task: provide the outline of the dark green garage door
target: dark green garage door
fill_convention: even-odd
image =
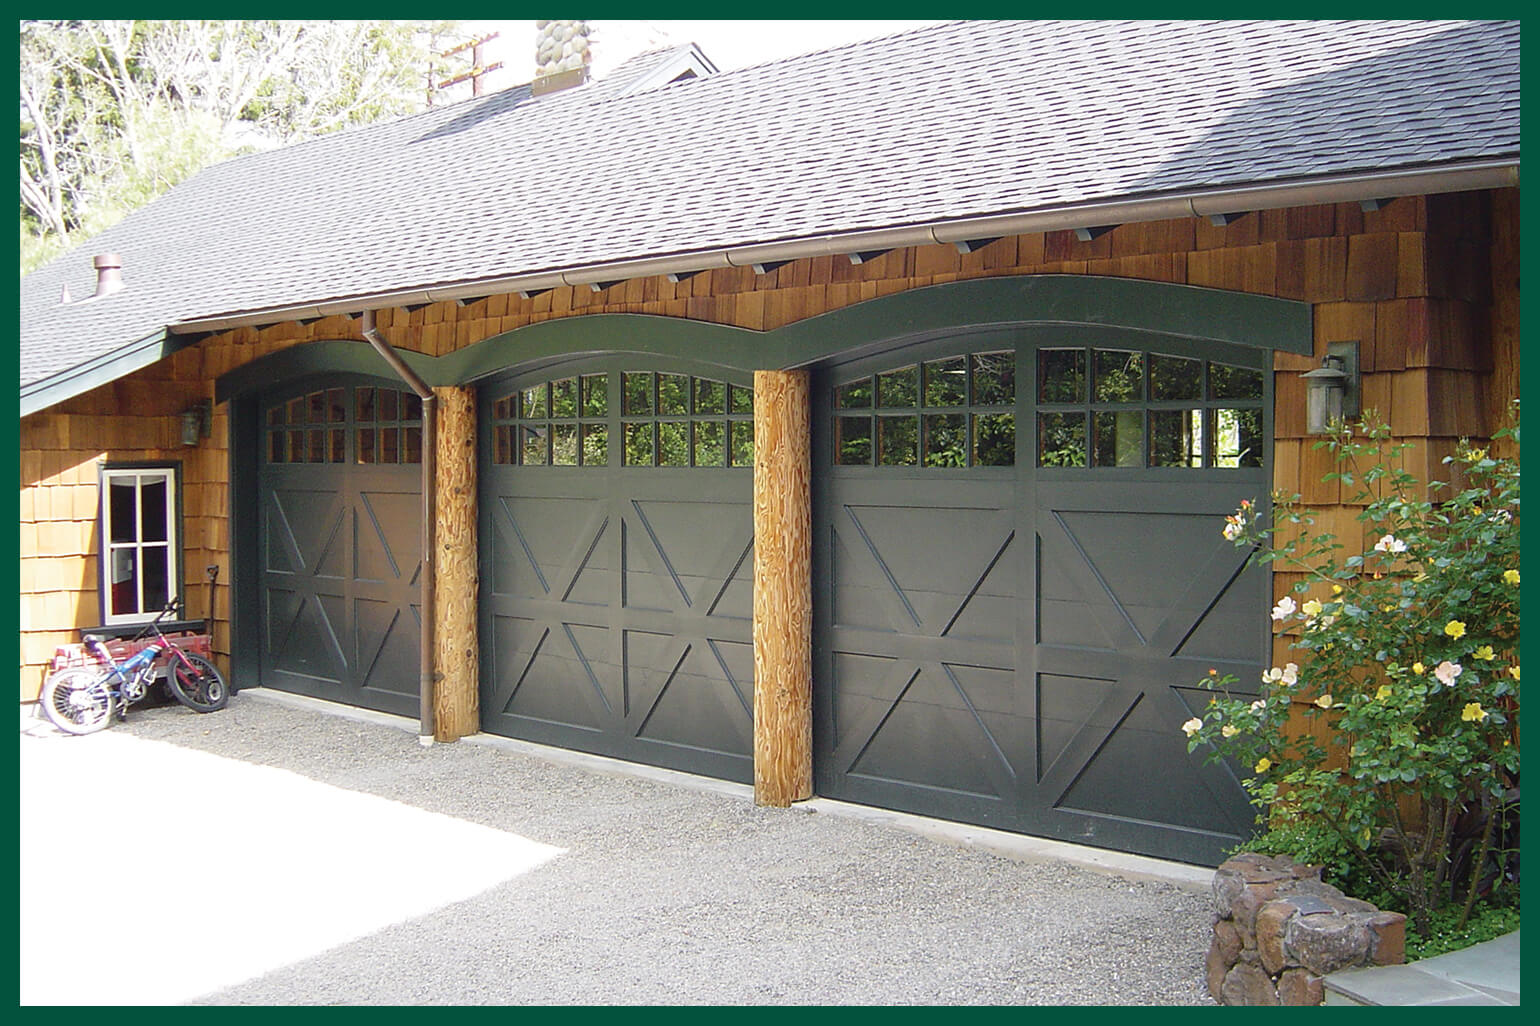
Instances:
[[[329,379],[323,384],[273,391],[263,397],[259,513],[261,681],[268,686],[403,715],[417,714],[420,639],[419,579],[421,556],[421,405],[416,396],[368,378]]]
[[[481,389],[482,717],[484,729],[504,735],[745,782],[752,780],[752,393],[745,384],[713,371],[661,368],[636,360],[610,359],[499,379]]]
[[[815,771],[819,794],[1077,842],[1211,864],[1246,835],[1252,818],[1233,772],[1188,755],[1180,726],[1207,698],[1193,683],[1213,668],[1255,683],[1267,652],[1267,583],[1221,535],[1222,518],[1244,498],[1265,498],[1269,354],[1149,335],[1060,328],[971,336],[912,348],[823,372],[815,389],[816,533]]]

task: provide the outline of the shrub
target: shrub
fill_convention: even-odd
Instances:
[[[1500,807],[1516,802],[1519,692],[1519,463],[1465,443],[1445,462],[1464,485],[1440,500],[1441,482],[1425,485],[1403,469],[1408,443],[1392,443],[1388,427],[1368,417],[1355,429],[1346,425],[1316,446],[1330,449],[1345,496],[1356,490],[1366,542],[1310,532],[1315,520],[1295,496],[1276,495],[1270,524],[1249,501],[1225,521],[1223,532],[1235,545],[1253,547],[1252,561],[1301,573],[1304,579],[1272,609],[1272,620],[1301,654],[1298,661],[1264,671],[1262,697],[1231,695],[1236,678],[1211,674],[1200,684],[1216,692],[1204,712],[1183,725],[1191,750],[1207,745],[1210,759],[1235,758],[1251,773],[1242,783],[1267,818],[1273,843],[1292,843],[1294,857],[1352,865],[1405,906],[1419,932],[1460,883],[1449,878],[1457,822],[1483,821],[1464,894],[1461,927],[1480,886],[1503,886],[1487,872]],[[1519,444],[1517,401],[1512,426],[1497,434]]]

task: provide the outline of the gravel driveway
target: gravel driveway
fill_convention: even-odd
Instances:
[[[745,788],[593,769],[507,742],[419,746],[412,722],[328,711],[264,691],[246,691],[223,712],[202,717],[176,705],[137,709],[104,734],[72,739],[25,718],[21,736],[22,1002],[262,1004],[1211,1004],[1203,985],[1210,901],[1195,885],[1121,878],[1064,861],[1014,858],[889,825],[822,801],[783,810],[754,807]],[[139,853],[123,887],[60,891],[58,870],[87,850]],[[83,943],[143,954],[85,984],[70,952]],[[146,781],[140,792],[121,800],[103,785],[129,774]]]

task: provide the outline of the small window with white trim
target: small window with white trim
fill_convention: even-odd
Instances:
[[[101,471],[100,553],[102,572],[101,606],[104,625],[147,622],[162,610],[171,597],[178,595],[179,567],[181,553],[178,469],[175,465],[107,467]]]

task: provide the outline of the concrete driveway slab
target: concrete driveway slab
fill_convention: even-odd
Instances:
[[[739,786],[629,769],[513,742],[471,741],[422,748],[411,723],[254,690],[242,692],[221,712],[203,717],[179,706],[137,708],[105,734],[69,739],[38,722],[22,731],[22,1003],[403,1004],[1211,1004],[1202,986],[1210,903],[1188,877],[1205,871],[1154,863],[1076,865],[1030,843],[1014,856],[1008,844],[841,812],[835,803],[759,809]],[[80,950],[115,952],[123,966],[81,983]],[[138,872],[115,884],[101,854],[126,853]],[[143,785],[123,798],[107,785],[128,777]]]

